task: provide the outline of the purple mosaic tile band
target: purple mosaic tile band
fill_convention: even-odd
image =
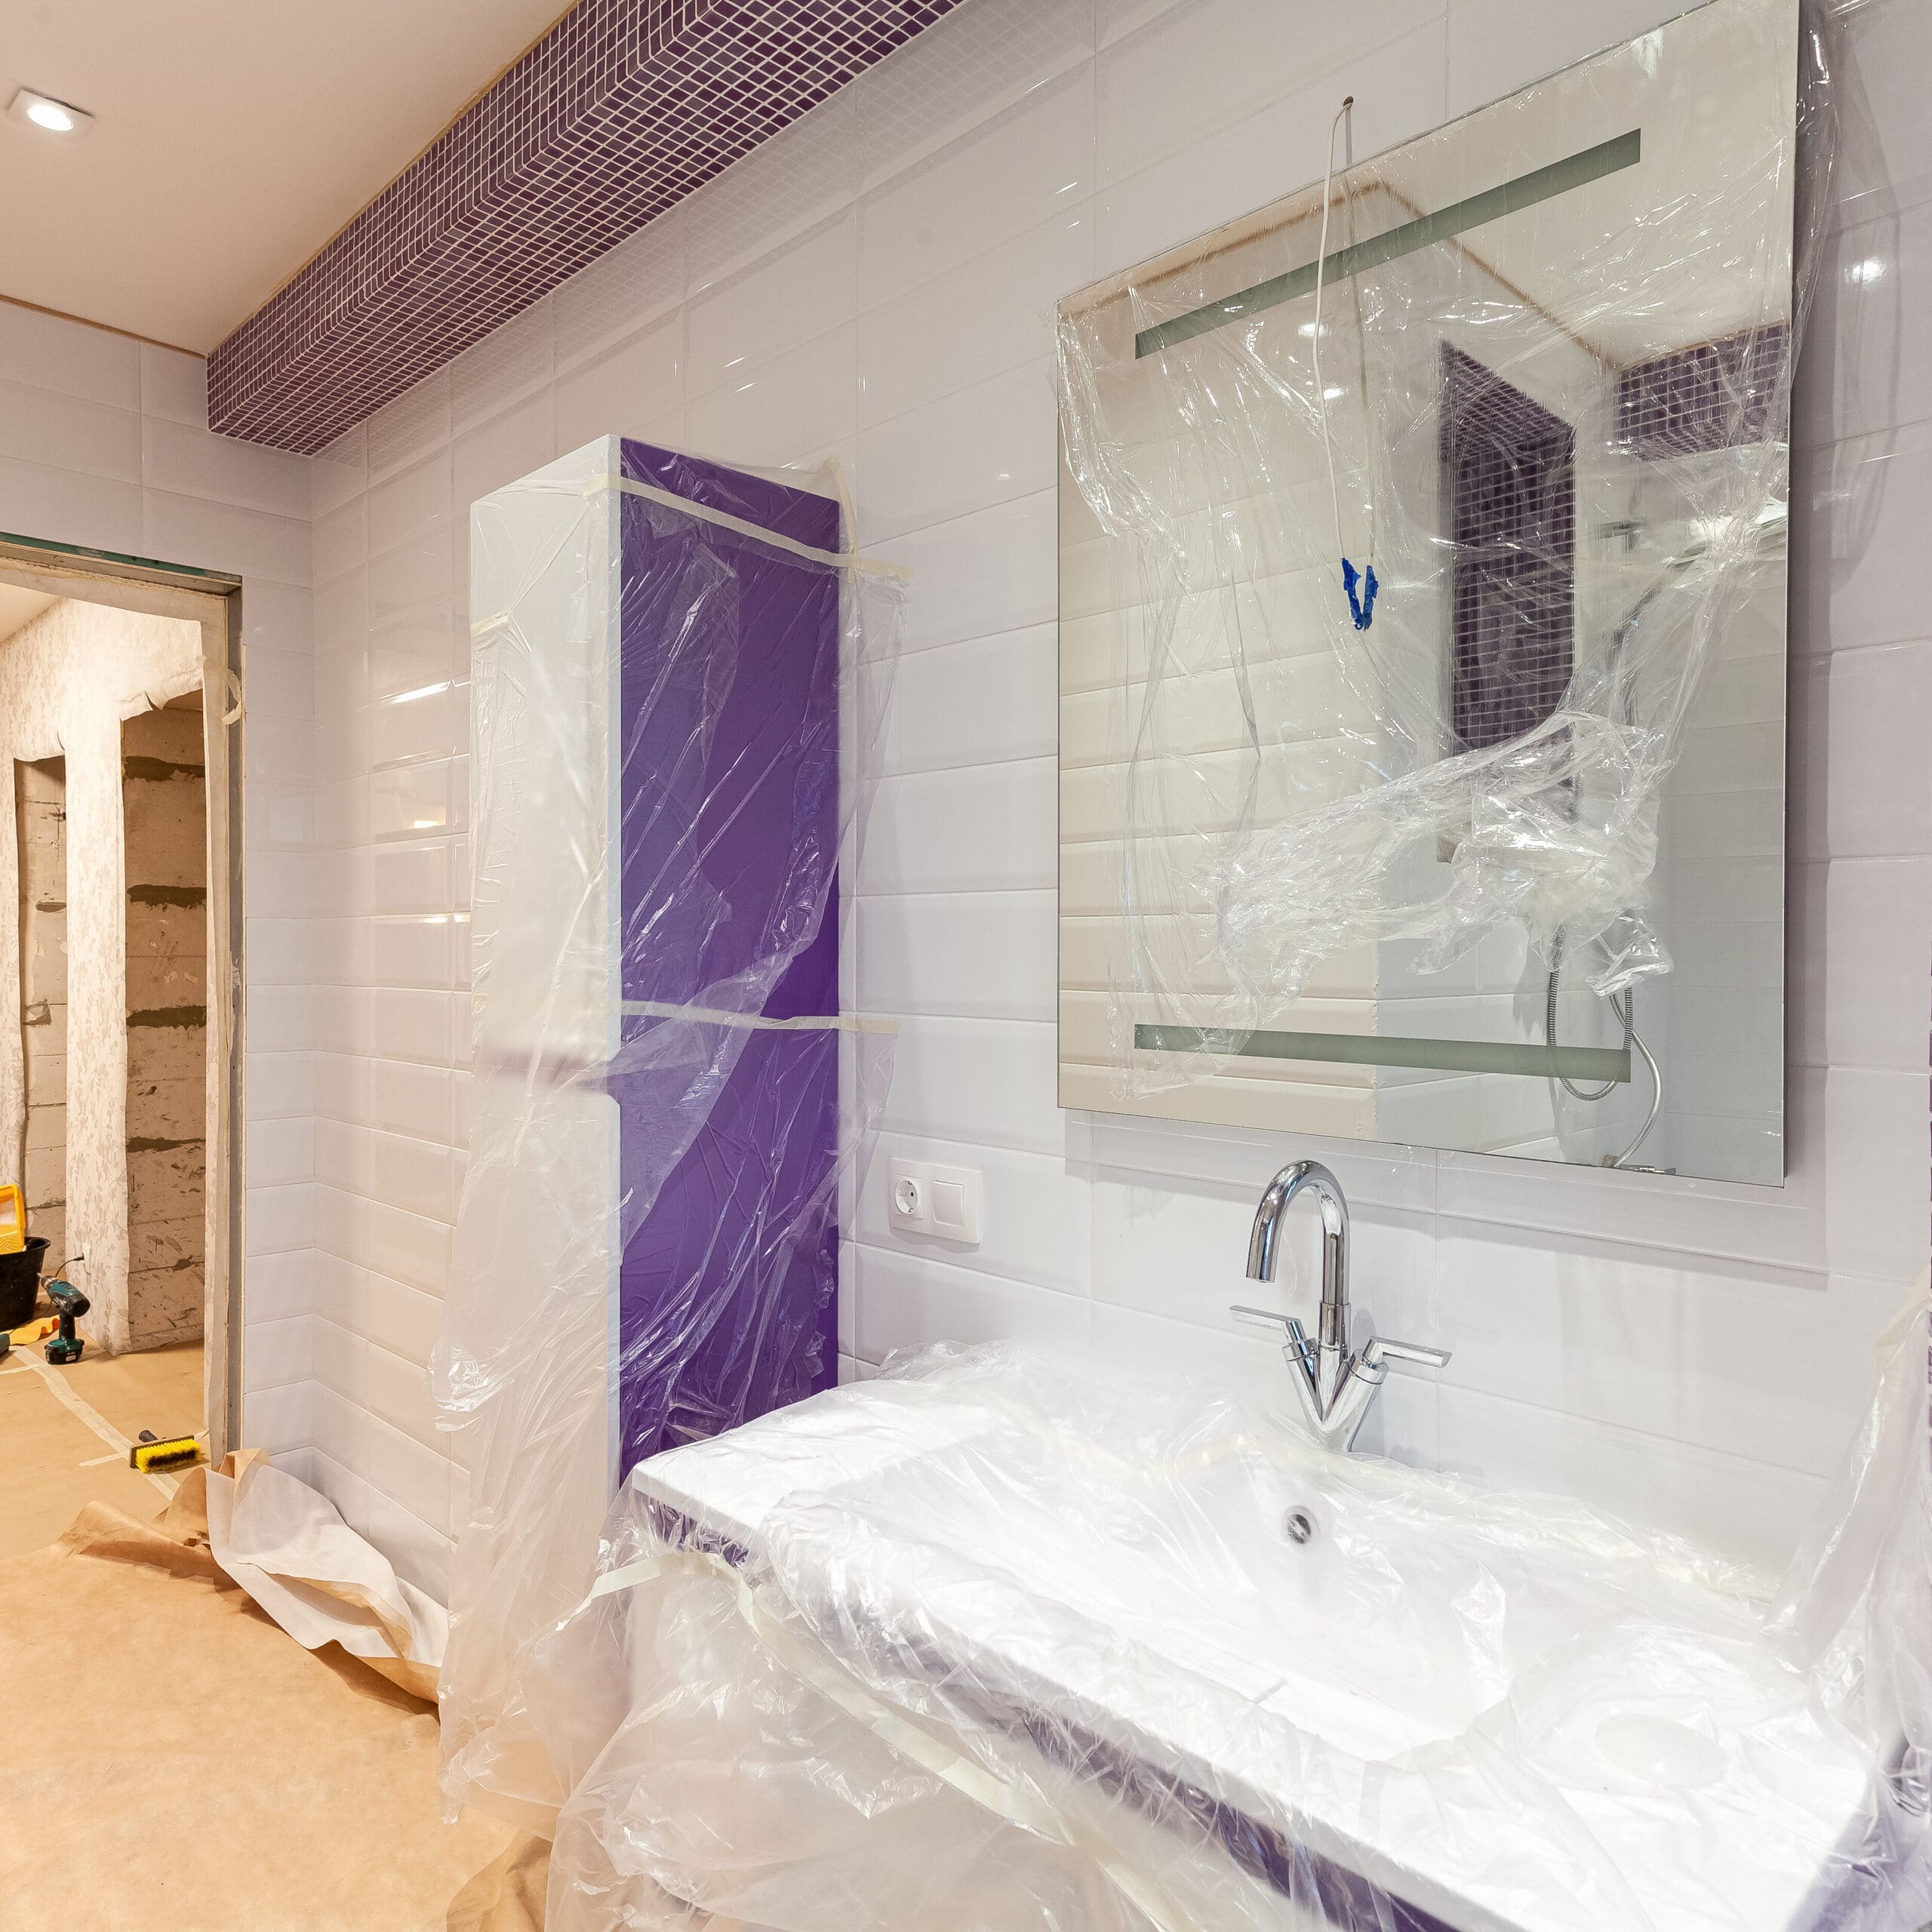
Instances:
[[[1774,408],[1783,414],[1784,402],[1780,383],[1789,344],[1789,330],[1780,323],[1672,353],[1620,371],[1617,401],[1620,438],[1635,454],[1647,460],[1695,454],[1758,441],[1786,434],[1782,423],[1772,420]]]
[[[216,349],[208,363],[211,426],[223,433],[302,453],[316,451],[506,321],[957,6],[961,0],[583,0],[275,295]]]

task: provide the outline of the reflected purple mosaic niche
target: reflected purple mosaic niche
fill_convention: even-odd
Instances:
[[[1574,432],[1571,426],[1484,365],[1445,342],[1442,345],[1442,397],[1440,440],[1443,500],[1453,551],[1451,721],[1456,751],[1478,749],[1501,743],[1535,728],[1562,706],[1574,663],[1575,512]]]

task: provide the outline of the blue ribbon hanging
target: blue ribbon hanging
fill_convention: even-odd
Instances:
[[[1344,555],[1341,560],[1346,591],[1353,618],[1354,628],[1358,632],[1365,632],[1371,627],[1379,584],[1372,563],[1367,567],[1364,580],[1349,558]],[[1363,585],[1363,594],[1358,595],[1358,583]]]

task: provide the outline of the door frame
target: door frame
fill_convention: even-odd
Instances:
[[[234,574],[0,532],[0,579],[57,596],[198,622],[202,629],[208,829],[209,1041],[215,1103],[211,1109],[205,1178],[204,1410],[210,1460],[216,1463],[242,1442],[242,1297],[245,1195],[243,826],[246,724],[242,580]]]

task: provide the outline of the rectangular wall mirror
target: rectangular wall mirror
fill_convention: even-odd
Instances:
[[[1715,0],[1660,29],[1389,152],[1351,161],[1352,116],[1337,117],[1331,178],[1061,304],[1060,1100],[1066,1106],[1778,1185],[1783,1173],[1786,547],[1798,47],[1795,0]]]

